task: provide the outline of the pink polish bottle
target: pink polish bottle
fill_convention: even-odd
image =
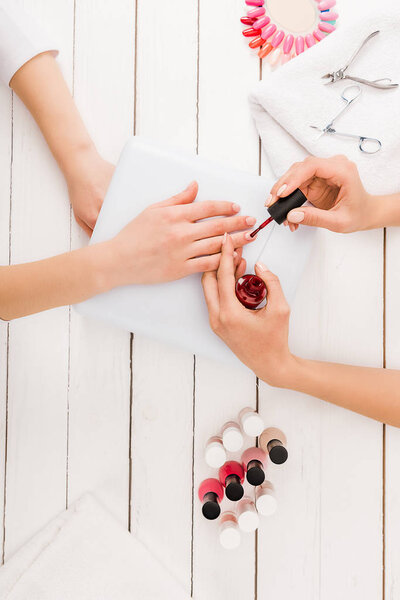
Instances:
[[[250,497],[245,497],[238,503],[237,510],[239,528],[243,531],[248,533],[253,532],[258,528],[259,524],[259,517],[255,505],[253,501]]]
[[[243,431],[247,435],[251,437],[257,437],[263,431],[264,427],[264,423],[261,417],[253,408],[249,407],[245,407],[239,414],[239,421]]]
[[[251,447],[243,452],[241,459],[248,483],[253,486],[259,486],[265,481],[265,470],[267,459],[267,453],[262,449],[258,447]]]
[[[226,450],[223,445],[222,438],[218,436],[212,436],[208,441],[206,445],[205,452],[205,460],[208,466],[212,468],[219,468],[226,462],[227,458]]]
[[[263,516],[270,516],[276,512],[277,506],[277,502],[275,497],[274,490],[272,483],[266,480],[261,486],[256,489],[255,495],[256,499],[255,503],[258,513]]]
[[[241,538],[238,522],[235,513],[231,511],[226,511],[221,514],[219,532],[219,538],[221,546],[225,549],[235,549],[240,546]]]
[[[271,461],[276,464],[283,464],[288,459],[288,452],[286,448],[287,444],[287,440],[285,434],[279,428],[271,427],[264,430],[261,434],[259,440],[260,447],[266,452],[267,452]]]
[[[239,426],[236,422],[230,421],[223,426],[221,433],[223,445],[227,451],[232,452],[236,452],[240,450],[243,446],[244,441],[242,432]]]

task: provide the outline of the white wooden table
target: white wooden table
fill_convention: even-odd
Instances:
[[[66,307],[0,326],[0,506],[3,560],[9,557],[48,521],[86,491],[92,491],[118,519],[143,539],[195,597],[210,600],[296,599],[303,600],[397,600],[400,596],[400,432],[304,395],[257,385],[253,374],[244,375],[151,341],[84,319]],[[171,142],[253,172],[268,172],[247,106],[248,89],[263,75],[258,60],[246,49],[238,19],[244,12],[244,0],[136,0],[27,0],[25,5],[51,28],[60,46],[62,68],[94,140],[106,158],[116,161],[125,141],[135,132]],[[389,230],[342,236],[319,232],[317,248],[300,286],[292,314],[292,346],[301,355],[374,366],[400,367],[400,231]],[[33,260],[63,252],[87,242],[71,218],[66,186],[33,120],[17,98],[3,87],[0,91],[0,259],[2,264]],[[196,485],[205,473],[202,455],[204,440],[245,405],[258,406],[268,424],[280,426],[289,437],[290,461],[269,473],[277,489],[279,512],[263,522],[257,536],[248,534],[237,552],[222,551],[217,542],[215,525],[201,518]]]

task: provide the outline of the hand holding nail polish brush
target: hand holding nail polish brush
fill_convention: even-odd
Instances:
[[[300,207],[308,200],[301,190],[297,188],[287,196],[278,198],[278,200],[267,209],[270,215],[271,216],[249,235],[254,238],[259,231],[266,227],[270,223],[273,221],[281,225],[287,218],[288,213],[292,210]]]

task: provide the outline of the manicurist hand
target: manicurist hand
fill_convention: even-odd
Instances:
[[[289,212],[287,220],[291,230],[296,230],[299,224],[325,228],[335,232],[346,233],[373,228],[374,210],[375,206],[374,197],[367,193],[362,184],[356,165],[343,156],[339,155],[328,159],[309,156],[303,162],[295,163],[273,186],[267,205],[270,205],[280,197],[284,197],[298,188],[305,194],[312,207],[302,207]]]
[[[235,293],[235,281],[245,273],[245,262],[243,258],[236,269],[234,263],[234,245],[231,236],[227,235],[223,244],[220,264],[217,271],[204,273],[202,282],[209,314],[210,324],[213,330],[230,348],[242,362],[255,372],[257,376],[274,386],[285,387],[288,373],[295,361],[289,350],[288,343],[289,317],[290,311],[278,278],[261,263],[256,264],[256,274],[267,284],[267,306],[257,310],[246,309],[237,299]]]
[[[179,279],[193,273],[216,270],[219,265],[222,240],[225,231],[232,232],[232,254],[235,248],[239,249],[252,240],[249,229],[257,222],[254,217],[238,215],[240,207],[230,202],[222,201],[204,201],[194,203],[198,189],[197,183],[193,182],[181,193],[171,198],[148,207],[121,231],[110,243],[112,262],[112,286],[136,283],[144,284],[164,282]]]

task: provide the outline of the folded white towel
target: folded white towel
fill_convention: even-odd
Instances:
[[[189,595],[171,575],[134,536],[126,530],[90,496],[85,496],[42,530],[0,569],[0,600],[159,600],[164,599],[189,600]]]
[[[400,189],[400,88],[382,91],[361,84],[362,94],[346,112],[335,123],[335,130],[378,138],[382,143],[382,149],[374,155],[363,154],[358,148],[358,141],[327,134],[317,139],[319,134],[309,125],[326,126],[343,105],[340,95],[344,88],[355,83],[349,80],[343,80],[334,84],[324,85],[321,76],[345,66],[353,53],[367,35],[379,29],[380,33],[368,42],[347,72],[371,80],[389,76],[394,82],[400,82],[400,56],[398,50],[400,38],[400,12],[397,4],[392,0],[379,4],[379,12],[371,8],[376,2],[353,0],[340,10],[340,27],[325,39],[268,76],[256,86],[250,97],[252,111],[265,150],[276,175],[280,176],[296,161],[302,160],[308,154],[324,157],[340,154],[345,154],[358,165],[363,182],[371,193],[391,193]]]

